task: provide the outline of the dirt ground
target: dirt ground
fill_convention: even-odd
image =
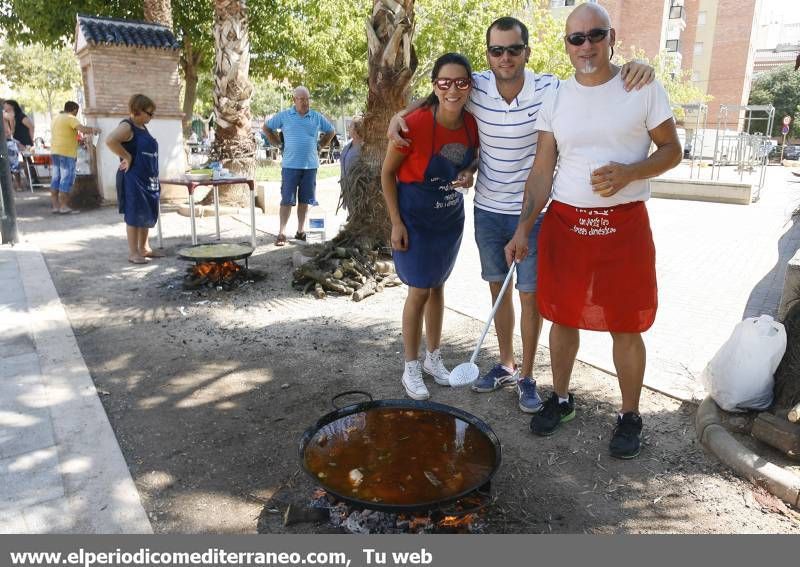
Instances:
[[[283,527],[282,514],[289,503],[308,503],[316,485],[298,467],[298,441],[303,431],[331,409],[330,398],[343,390],[366,389],[376,398],[403,398],[400,314],[405,288],[393,288],[357,304],[341,297],[318,301],[290,288],[292,244],[282,249],[271,246],[272,238],[263,235],[249,266],[267,273],[266,280],[232,292],[184,292],[180,284],[186,264],[175,257],[175,247],[188,244],[185,238],[166,239],[168,257],[142,267],[126,263],[123,223],[111,207],[55,220],[48,214],[45,194],[23,195],[17,204],[25,239],[40,245],[83,354],[156,533],[255,533],[260,520],[260,531],[279,533],[312,533],[326,529],[313,523]],[[498,498],[486,514],[488,533],[800,533],[800,516],[746,481],[742,481],[697,444],[693,423],[695,407],[645,389],[641,407],[645,425],[643,451],[637,460],[623,462],[608,457],[607,446],[619,398],[615,378],[579,362],[573,380],[578,417],[550,438],[534,438],[511,390],[485,394],[430,385],[432,400],[462,408],[488,422],[503,443],[503,463],[492,484]],[[445,316],[443,353],[448,367],[467,360],[483,324],[450,311]],[[540,351],[535,371],[545,397],[551,392],[548,351]],[[248,228],[224,218],[225,238],[243,241]],[[490,332],[478,363],[486,370],[498,351]],[[171,212],[164,216],[165,234],[174,234],[189,222]],[[475,301],[488,303],[488,294],[476,271]]]

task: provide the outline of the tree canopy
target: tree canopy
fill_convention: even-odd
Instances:
[[[26,110],[44,111],[51,114],[62,109],[63,102],[74,98],[74,90],[80,86],[80,73],[77,62],[71,50],[66,48],[49,48],[42,45],[19,45],[3,44],[0,48],[0,73],[8,83],[14,86],[26,103]]]
[[[305,84],[313,93],[316,107],[330,115],[351,114],[361,111],[366,97],[367,53],[365,26],[373,5],[372,0],[247,0],[251,49],[250,75],[256,86],[253,107],[255,116],[274,112],[287,98],[290,85]],[[429,90],[429,75],[434,59],[447,51],[457,51],[467,56],[476,70],[486,69],[485,30],[492,21],[502,15],[514,15],[526,23],[530,31],[531,56],[527,66],[538,72],[550,72],[564,79],[573,72],[563,45],[563,21],[555,20],[548,11],[530,0],[421,0],[414,5],[417,16],[414,37],[418,66],[413,85],[415,94],[423,97]],[[53,0],[0,0],[0,25],[11,43],[69,46],[73,39],[77,13],[114,17],[142,19],[144,0],[60,0],[58,9],[53,9]],[[213,0],[172,0],[173,30],[183,46],[181,67],[187,81],[187,96],[194,105],[186,110],[206,115],[211,107],[210,73],[213,56]],[[661,56],[651,61],[675,104],[700,101],[703,96],[684,75],[673,77]],[[193,72],[197,78],[197,102],[191,82]]]
[[[786,65],[757,77],[752,86],[749,99],[749,104],[759,105],[772,104],[776,110],[772,136],[781,136],[782,120],[784,116],[792,117],[789,136],[795,138],[800,136],[800,125],[798,121],[800,117],[800,72],[795,72],[792,65]]]

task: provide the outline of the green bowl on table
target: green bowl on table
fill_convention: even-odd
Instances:
[[[187,179],[194,181],[205,181],[211,179],[213,173],[211,169],[193,169],[186,173],[185,175]]]

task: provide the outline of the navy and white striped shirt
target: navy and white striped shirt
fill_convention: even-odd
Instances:
[[[473,74],[474,87],[466,108],[476,119],[481,146],[475,198],[475,207],[492,212],[518,215],[521,211],[525,182],[533,163],[538,137],[536,122],[539,109],[546,94],[559,87],[559,79],[551,74],[537,75],[526,68],[524,85],[520,93],[509,105],[498,92],[494,74],[490,70]]]

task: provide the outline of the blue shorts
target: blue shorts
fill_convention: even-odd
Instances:
[[[58,191],[66,193],[70,192],[75,180],[76,174],[76,166],[77,160],[76,158],[64,156],[56,154],[51,155],[52,170],[50,187],[52,191]]]
[[[303,204],[314,205],[318,204],[315,198],[316,182],[317,169],[304,169],[282,168],[281,197],[280,206],[295,206],[298,201]]]
[[[519,215],[495,213],[475,207],[474,212],[475,238],[479,251],[483,280],[490,282],[503,282],[510,268],[506,262],[504,247],[512,238],[517,227]],[[537,242],[543,216],[540,214],[529,237],[529,252],[527,257],[517,265],[516,274],[516,288],[522,292],[535,292],[537,276]]]

